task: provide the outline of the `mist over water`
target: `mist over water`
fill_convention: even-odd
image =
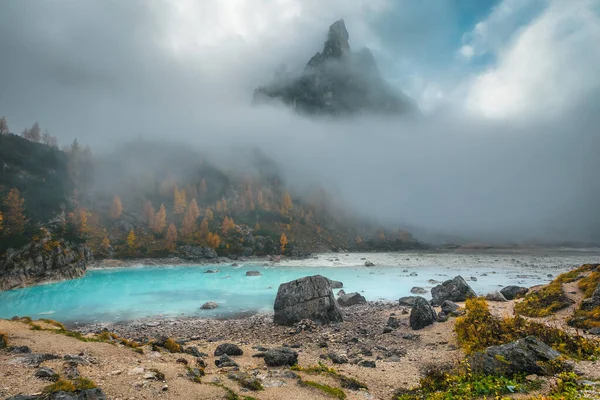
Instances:
[[[385,224],[405,226],[421,240],[508,243],[600,243],[600,184],[596,172],[600,166],[599,97],[598,15],[590,1],[577,8],[556,0],[531,15],[528,26],[499,25],[493,10],[478,17],[489,27],[485,38],[474,29],[453,45],[457,48],[444,65],[424,65],[438,49],[424,20],[422,28],[401,26],[397,33],[376,30],[384,14],[397,13],[407,22],[413,14],[423,18],[423,11],[385,1],[284,2],[258,7],[255,3],[242,1],[233,8],[213,2],[176,1],[88,2],[4,2],[0,7],[0,115],[6,115],[16,133],[37,119],[65,144],[76,138],[103,156],[131,141],[158,140],[194,149],[234,169],[238,164],[235,148],[257,148],[278,162],[289,185],[302,189],[316,183],[328,188],[354,211]],[[342,16],[347,22],[352,49],[370,46],[385,78],[414,98],[423,112],[418,116],[403,119],[360,115],[344,119],[308,118],[279,105],[251,107],[252,89],[270,80],[283,63],[292,75],[322,46],[327,27]],[[478,69],[458,56],[487,51],[497,62]],[[511,26],[510,40],[499,42],[499,35]]]

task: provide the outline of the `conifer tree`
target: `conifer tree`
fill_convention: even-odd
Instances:
[[[221,240],[218,234],[210,232],[209,232],[206,239],[207,243],[208,246],[214,249],[218,248],[220,245]]]
[[[167,249],[172,251],[175,249],[177,240],[177,230],[174,224],[172,222],[168,227],[166,235],[166,240],[167,244],[166,245]]]
[[[143,220],[150,228],[153,223],[153,221],[155,217],[155,210],[152,204],[149,200],[145,202],[143,210]]]
[[[5,236],[18,236],[23,234],[27,223],[27,220],[24,211],[24,199],[20,196],[20,192],[16,188],[12,188],[4,200],[5,212]]]
[[[280,237],[279,243],[280,242],[281,253],[283,253],[287,244],[288,244],[288,240],[286,235],[284,234],[286,233],[282,233]]]
[[[188,213],[191,213],[191,217],[195,220],[194,221],[199,217],[200,213],[196,200],[197,199],[192,199],[188,207]]]
[[[293,205],[291,197],[288,191],[284,192],[282,199],[282,209],[283,213],[287,213],[292,210]]]
[[[123,208],[121,200],[119,196],[115,194],[110,210],[110,217],[115,220],[121,217],[123,210]]]
[[[207,236],[209,232],[209,227],[207,218],[206,217],[202,219],[199,230],[199,235],[201,239],[206,239]]]
[[[128,247],[130,252],[132,252],[135,250],[136,246],[136,237],[133,229],[131,229],[128,235],[127,240]]]
[[[173,208],[174,214],[179,215],[183,214],[185,212],[187,204],[185,190],[179,190],[176,185],[174,189],[174,203]]]
[[[0,118],[0,133],[1,135],[5,135],[9,133],[9,127],[7,121],[7,120],[4,116]]]
[[[188,211],[185,216],[182,222],[181,230],[181,234],[184,238],[188,239],[195,233],[196,229],[196,220],[193,216],[193,210],[190,208],[188,208]]]
[[[161,204],[161,206],[154,219],[152,228],[153,232],[157,234],[161,234],[164,230],[166,226],[166,210],[164,204]]]

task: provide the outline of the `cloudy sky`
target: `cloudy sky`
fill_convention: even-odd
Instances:
[[[64,144],[76,138],[100,151],[123,139],[138,137],[168,137],[206,147],[215,142],[257,145],[285,160],[292,170],[336,185],[359,209],[378,209],[379,215],[444,232],[521,233],[525,236],[587,240],[600,237],[598,203],[600,188],[595,172],[598,166],[600,93],[600,0],[126,0],[0,1],[0,115],[5,115],[15,133],[37,120]],[[269,80],[277,68],[299,69],[322,46],[328,25],[344,17],[354,50],[366,46],[372,50],[385,79],[417,101],[424,117],[417,122],[365,119],[355,121],[311,121],[281,109],[256,109],[249,106],[254,87]]]

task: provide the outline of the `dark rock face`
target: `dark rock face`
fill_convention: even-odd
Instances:
[[[422,329],[427,326],[432,325],[437,319],[437,315],[435,311],[427,301],[426,299],[419,297],[415,302],[410,314],[410,325],[413,330],[417,330]]]
[[[441,309],[444,313],[449,315],[457,311],[460,307],[455,303],[451,301],[447,300],[441,304]]]
[[[41,379],[55,380],[58,378],[58,374],[57,374],[50,368],[45,367],[41,367],[35,372],[34,376]]]
[[[522,296],[528,293],[529,289],[525,287],[516,286],[514,285],[509,285],[511,286],[507,286],[500,290],[500,292],[507,300],[511,300],[515,299],[517,296]]]
[[[270,349],[265,352],[264,357],[265,363],[269,366],[291,366],[297,364],[298,358],[298,353],[288,348],[280,348],[278,349]]]
[[[218,258],[218,256],[214,249],[207,246],[199,247],[201,246],[194,246],[186,245],[179,248],[179,253],[181,258],[188,260],[214,259]]]
[[[215,360],[215,365],[220,368],[233,367],[238,367],[239,365],[226,354],[223,354],[219,359]]]
[[[325,324],[343,321],[341,313],[330,286],[328,279],[318,275],[301,278],[290,282],[280,284],[274,306],[274,324],[290,326],[304,319],[309,319],[319,324]]]
[[[19,395],[11,397],[7,400],[34,400],[38,399],[42,400],[106,400],[107,398],[105,394],[98,388],[92,389],[84,390],[78,393],[69,393],[61,391],[49,394],[31,396],[23,395]]]
[[[552,373],[542,363],[554,360],[560,356],[559,353],[535,337],[530,336],[507,344],[496,346],[491,346],[484,351],[471,356],[470,361],[473,370],[485,374],[496,374],[510,376],[517,374],[528,374],[547,375]]]
[[[401,306],[412,307],[413,307],[417,299],[422,298],[419,296],[406,296],[399,299],[399,303]]]
[[[338,304],[341,306],[346,307],[355,305],[359,304],[363,304],[367,303],[365,297],[360,294],[356,292],[354,293],[344,294],[338,297]]]
[[[53,240],[49,232],[37,241],[33,241],[17,250],[8,249],[0,261],[0,291],[26,286],[47,281],[54,281],[66,279],[73,279],[81,277],[85,274],[87,266],[93,261],[93,253],[87,245],[68,242],[63,239]]]
[[[366,48],[359,52],[350,52],[349,35],[343,20],[340,20],[331,25],[322,52],[315,54],[308,62],[303,72],[298,76],[279,76],[274,83],[256,89],[254,93],[254,102],[263,102],[269,99],[277,99],[299,111],[311,114],[323,114],[338,115],[359,113],[400,114],[412,112],[417,109],[413,101],[402,93],[393,89],[381,76],[372,53]]]
[[[330,352],[326,354],[321,354],[320,357],[322,359],[327,359],[331,360],[334,364],[345,364],[349,361],[347,356],[346,355],[332,352]]]
[[[476,297],[476,293],[472,289],[460,275],[450,280],[448,280],[437,286],[431,289],[432,297],[431,305],[440,306],[446,299],[454,302],[461,302],[466,300],[467,298]]]
[[[343,284],[342,282],[329,279],[328,280],[330,284],[330,287],[333,289],[338,289],[343,288]]]
[[[580,308],[585,311],[590,311],[600,306],[600,285],[598,285],[593,294],[590,298],[584,300],[581,304]]]
[[[225,343],[220,345],[215,349],[214,355],[216,356],[220,356],[224,354],[231,356],[236,356],[243,355],[243,350],[238,346],[234,344],[229,343]]]

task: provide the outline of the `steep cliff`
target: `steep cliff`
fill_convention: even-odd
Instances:
[[[87,245],[67,241],[63,239],[53,239],[50,234],[46,233],[35,237],[30,243],[16,250],[9,249],[0,259],[0,290],[6,290],[30,285],[47,281],[54,281],[66,279],[73,279],[84,275],[87,267],[94,258],[90,249]]]
[[[308,62],[302,74],[298,77],[291,78],[285,77],[255,90],[253,99],[256,104],[269,99],[277,99],[299,111],[311,114],[323,114],[338,115],[362,113],[383,114],[408,114],[416,111],[417,107],[410,98],[387,83],[381,75],[371,51],[365,48],[358,52],[352,52],[349,43],[349,34],[342,19],[331,25],[322,51],[315,54]]]

